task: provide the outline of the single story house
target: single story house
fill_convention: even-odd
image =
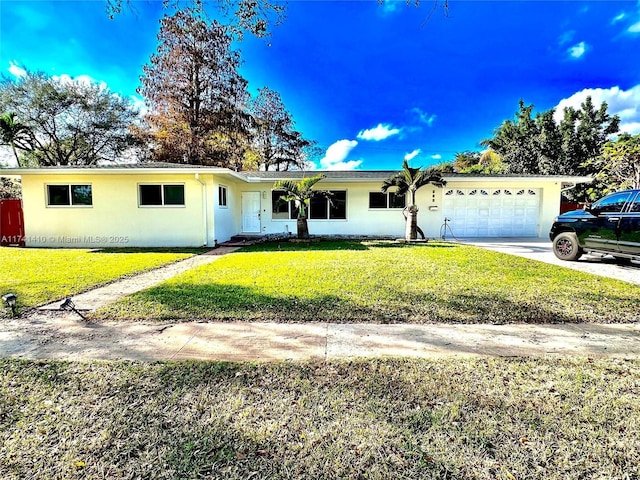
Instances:
[[[0,169],[0,176],[20,178],[22,183],[25,244],[31,247],[88,247],[131,246],[160,247],[214,246],[236,235],[296,234],[296,220],[292,205],[279,203],[280,192],[273,190],[274,182],[281,179],[297,179],[318,173],[327,175],[316,187],[334,192],[333,205],[324,200],[315,201],[310,207],[309,228],[311,235],[404,236],[403,200],[392,193],[380,193],[381,183],[395,171],[361,171],[289,172],[257,171],[236,172],[225,168],[170,164],[143,164],[85,167],[11,168]],[[445,218],[450,219],[447,237],[546,237],[554,217],[558,214],[562,191],[592,179],[585,177],[504,175],[490,176],[446,174],[446,187],[426,186],[417,191],[418,223],[428,238],[439,238]]]

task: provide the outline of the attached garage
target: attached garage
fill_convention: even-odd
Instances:
[[[91,247],[112,246],[112,240],[119,243],[126,241],[127,246],[187,246],[214,245],[238,234],[289,236],[296,231],[295,213],[290,205],[278,206],[279,195],[273,194],[276,180],[298,180],[313,173],[298,171],[234,172],[225,168],[189,166],[174,164],[139,164],[95,167],[60,167],[29,169],[0,169],[0,174],[22,179],[25,241],[28,247]],[[445,217],[451,230],[445,234],[448,239],[451,233],[457,238],[547,237],[555,216],[559,214],[561,193],[591,179],[587,177],[523,175],[483,175],[450,173],[442,176],[447,183],[443,186],[427,185],[417,190],[418,224],[428,239],[441,238]],[[381,193],[382,183],[397,171],[313,171],[325,175],[318,187],[333,193],[333,204],[311,204],[309,228],[312,235],[366,236],[399,238],[404,235],[406,201],[391,192]],[[73,197],[82,186],[89,190],[90,200],[83,202]],[[64,193],[62,202],[51,202],[53,189]],[[177,189],[180,193],[178,200],[167,201],[167,193]],[[156,192],[150,204],[141,193]]]
[[[450,226],[456,237],[537,237],[540,213],[540,204],[541,192],[539,188],[445,188],[443,195],[443,209],[445,217],[450,219]]]

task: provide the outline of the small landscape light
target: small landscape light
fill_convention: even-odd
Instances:
[[[14,316],[16,315],[16,311],[17,295],[16,295],[12,293],[8,293],[2,297],[2,300],[10,307],[12,311],[12,315]]]
[[[84,320],[86,320],[86,319],[76,308],[75,304],[70,298],[66,298],[62,303],[60,306],[61,311],[62,310],[70,310],[76,313]]]

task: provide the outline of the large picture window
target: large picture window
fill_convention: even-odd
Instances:
[[[139,184],[139,206],[185,206],[185,200],[184,185],[180,184]]]
[[[66,185],[47,185],[47,206],[92,206],[92,185],[78,185],[68,184]]]
[[[312,199],[309,207],[308,218],[316,220],[346,220],[346,191],[331,191],[332,195],[332,206],[327,199],[320,197]],[[298,211],[293,201],[287,202],[281,201],[280,199],[284,192],[275,190],[272,193],[272,219],[291,220],[297,219]]]
[[[381,193],[383,192],[369,192],[369,209],[401,209],[405,207],[405,195],[398,195],[393,192]]]
[[[310,207],[309,218],[312,219],[346,220],[346,191],[329,191],[332,195],[330,203],[328,199],[317,197],[311,200]]]

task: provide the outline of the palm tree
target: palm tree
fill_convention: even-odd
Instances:
[[[396,188],[396,195],[402,196],[408,193],[410,202],[405,208],[407,210],[405,236],[405,240],[416,240],[418,231],[417,220],[418,207],[416,203],[416,193],[418,189],[426,185],[431,184],[440,187],[446,185],[446,181],[441,177],[441,170],[437,167],[430,167],[426,169],[409,167],[407,160],[404,160],[402,170],[393,175],[384,181],[381,190],[384,194],[392,188]]]
[[[28,149],[28,143],[31,137],[31,132],[28,126],[16,121],[14,113],[6,113],[0,117],[0,144],[12,146],[11,147],[19,167],[22,166],[17,152],[17,148]]]
[[[322,197],[326,199],[331,203],[331,193],[327,191],[313,190],[313,186],[325,177],[322,173],[315,176],[304,178],[297,182],[290,180],[283,180],[279,181],[274,184],[274,190],[281,190],[285,192],[280,197],[279,202],[289,202],[293,201],[297,211],[297,237],[301,239],[309,239],[309,233],[307,220],[308,216],[308,209],[311,199],[318,197]]]

